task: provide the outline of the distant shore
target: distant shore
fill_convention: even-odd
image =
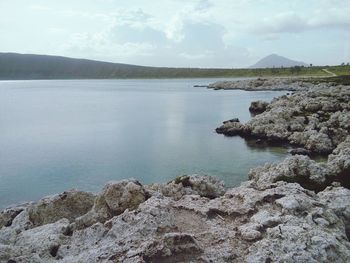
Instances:
[[[57,56],[10,53],[0,53],[0,79],[7,80],[20,80],[59,79],[139,79],[190,78],[222,78],[245,77],[300,77],[304,76],[309,77],[327,77],[334,74],[339,76],[344,75],[350,75],[350,65],[328,66],[305,66],[283,67],[261,68],[203,68],[155,67],[98,61]]]
[[[235,90],[260,91],[279,91],[283,90],[290,91],[305,91],[318,84],[323,83],[329,86],[342,85],[350,85],[350,74],[345,76],[327,77],[316,77],[312,78],[308,77],[270,77],[264,78],[260,77],[252,79],[236,80],[229,80],[218,81],[214,83],[207,85],[196,85],[193,87],[205,87],[210,89],[219,90]]]

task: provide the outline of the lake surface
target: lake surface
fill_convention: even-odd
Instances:
[[[0,208],[16,203],[37,199],[47,195],[74,188],[91,191],[99,191],[107,181],[134,177],[143,183],[166,182],[179,175],[196,173],[200,174],[215,175],[225,181],[228,186],[234,186],[247,179],[247,173],[250,168],[269,162],[278,161],[286,156],[286,150],[279,148],[252,148],[240,137],[226,137],[216,134],[214,130],[223,121],[237,116],[242,122],[250,119],[248,108],[252,100],[269,100],[286,92],[215,91],[204,88],[194,88],[193,84],[209,84],[216,79],[178,79],[176,80],[61,80],[39,81],[0,81]]]

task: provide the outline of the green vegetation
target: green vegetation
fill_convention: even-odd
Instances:
[[[350,74],[348,75],[342,75],[334,77],[325,77],[309,79],[309,81],[310,81],[316,84],[324,82],[330,83],[329,82],[336,84],[334,85],[350,85]]]
[[[279,77],[288,76],[305,77],[309,76],[314,77],[327,77],[330,75],[322,69],[326,69],[338,75],[350,75],[350,65],[319,67],[321,66],[313,66],[307,67],[301,66],[297,66],[289,68],[275,68],[255,69],[251,68],[241,69],[214,69],[192,68],[176,68],[154,67],[148,67],[114,63],[103,62],[81,59],[75,59],[63,57],[38,55],[27,55],[11,53],[0,53],[0,79],[101,79],[124,78],[182,78],[225,77],[263,77],[274,76]]]
[[[331,66],[325,67],[325,68],[339,76],[346,75],[350,75],[350,65],[348,64],[346,65],[335,66]]]

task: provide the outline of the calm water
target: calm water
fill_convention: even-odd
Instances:
[[[251,148],[240,137],[228,138],[217,134],[213,131],[223,120],[238,117],[243,121],[249,120],[250,116],[248,109],[251,101],[259,99],[268,100],[285,92],[215,91],[202,88],[193,88],[194,84],[210,84],[214,79],[188,79],[184,80],[84,80],[62,81],[0,81],[0,207],[29,200],[35,200],[45,195],[59,192],[72,188],[94,191],[99,191],[107,181],[133,177],[144,183],[161,182],[169,181],[178,175],[198,173],[218,176],[230,186],[237,185],[246,178],[249,169],[258,165],[279,160],[285,157],[286,152],[280,148]]]

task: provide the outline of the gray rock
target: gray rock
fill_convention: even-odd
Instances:
[[[146,187],[149,192],[159,192],[165,196],[171,197],[178,201],[181,198],[185,195],[195,194],[204,197],[211,198],[215,198],[221,196],[225,193],[226,189],[223,182],[215,177],[210,176],[192,175],[184,175],[178,177],[174,180],[166,184],[155,184],[149,187]]]
[[[131,179],[129,180],[125,180],[113,182],[108,183],[103,189],[101,194],[96,197],[92,208],[89,212],[77,218],[72,226],[74,228],[81,228],[89,226],[99,222],[103,223],[114,216],[118,215],[122,213],[127,209],[132,210],[137,208],[139,204],[145,201],[147,197],[147,193],[141,184],[135,180]]]
[[[319,190],[324,189],[327,185],[327,175],[330,173],[326,165],[317,163],[306,156],[296,155],[297,156],[288,157],[283,161],[277,164],[267,164],[263,166],[255,168],[250,170],[249,174],[249,178],[254,181],[259,189],[265,189],[269,188],[272,184],[278,181],[284,181],[294,183],[298,183],[304,187],[308,189],[315,190]]]
[[[208,85],[208,88],[216,90],[224,89],[225,90],[234,90],[236,89],[252,91],[267,90],[277,90],[275,91],[285,90],[290,91],[305,90],[314,85],[309,82],[303,82],[297,79],[289,78],[258,78],[256,79],[243,80],[233,81],[219,81]]]
[[[12,223],[13,219],[25,209],[25,207],[19,206],[18,207],[14,207],[6,209],[0,212],[0,229],[5,226],[6,227],[10,226]]]
[[[160,186],[148,192],[151,196],[143,201],[142,194],[148,188],[130,180],[108,184],[99,195],[116,214],[106,221],[84,226],[67,231],[72,226],[68,219],[63,219],[47,224],[26,229],[20,229],[19,221],[25,221],[26,209],[13,219],[13,224],[0,230],[0,259],[5,262],[11,259],[17,262],[132,262],[264,262],[268,261],[301,262],[346,262],[350,257],[350,245],[346,233],[350,215],[349,206],[350,190],[340,187],[330,187],[317,194],[303,188],[299,184],[279,181],[273,183],[266,189],[257,189],[255,180],[249,181],[236,188],[232,188],[223,193],[222,185],[214,186],[217,182],[202,176],[179,178],[162,187],[182,187],[176,189],[186,189],[190,192],[181,192],[182,196],[174,195],[164,196]],[[137,203],[130,199],[130,196],[136,196]],[[203,197],[209,193],[212,198]],[[213,198],[213,192],[217,197]]]
[[[227,136],[243,135],[244,133],[244,125],[238,121],[225,121],[222,126],[218,127],[215,131],[219,134],[224,134]]]
[[[38,203],[28,207],[28,213],[29,219],[33,224],[34,226],[38,226],[54,222],[59,220],[65,218],[71,221],[80,216],[88,212],[92,208],[95,197],[93,194],[76,190],[70,190],[61,194],[41,199]]]
[[[264,112],[265,110],[266,112],[267,107],[269,104],[268,102],[262,101],[258,100],[260,101],[255,101],[251,102],[251,104],[249,108],[249,111],[255,114],[259,114]]]
[[[238,135],[247,138],[253,137],[262,139],[268,142],[276,142],[289,143],[305,149],[311,153],[326,154],[330,154],[340,143],[344,141],[349,134],[350,130],[350,114],[347,103],[343,103],[344,99],[350,96],[350,86],[331,86],[328,84],[321,84],[319,85],[311,85],[305,90],[304,88],[289,96],[282,96],[273,100],[266,106],[266,110],[253,118],[245,124],[238,122],[226,122],[215,131],[218,133],[230,136]],[[254,102],[258,106],[262,102]]]
[[[293,149],[287,150],[289,151],[287,152],[293,155],[310,155],[311,153],[312,152],[308,150],[303,148],[297,148]]]

